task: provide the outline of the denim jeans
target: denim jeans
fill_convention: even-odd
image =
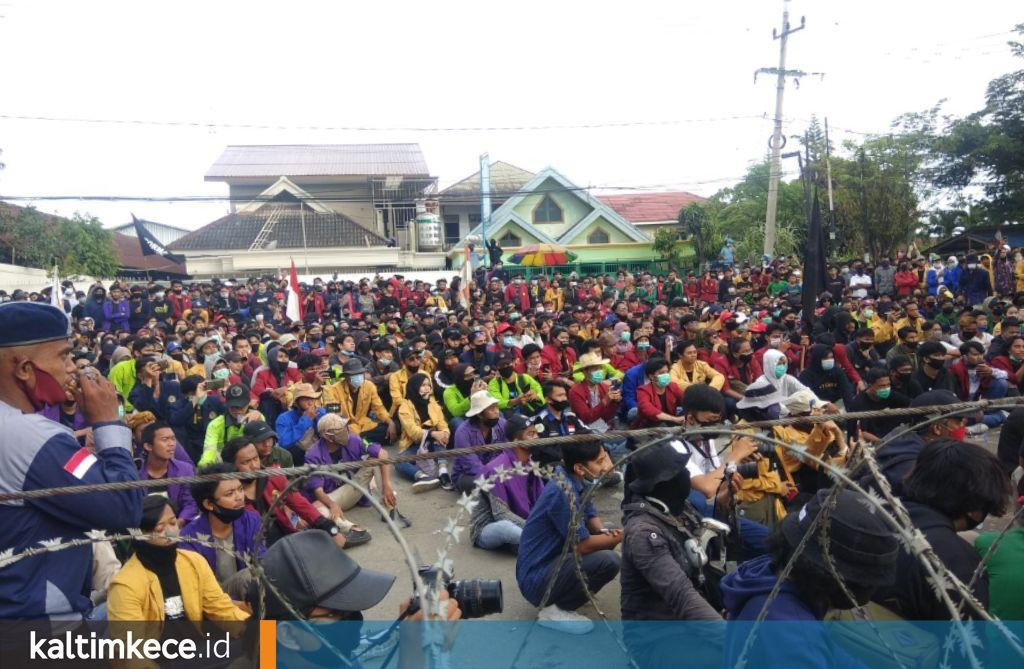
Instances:
[[[567,555],[559,566],[547,605],[553,604],[564,610],[575,611],[588,601],[576,570],[573,556]],[[580,556],[581,570],[587,581],[587,586],[591,593],[595,594],[619,574],[622,559],[614,550],[599,550]]]
[[[1009,386],[1007,380],[1003,379],[992,379],[988,387],[982,395],[984,399],[1000,399],[1006,397]],[[1006,417],[1001,410],[986,411],[981,421],[990,428],[994,428],[1000,426],[1005,421]]]
[[[508,520],[500,520],[488,524],[483,527],[475,542],[476,547],[487,550],[496,550],[506,547],[518,547],[522,530],[518,525]]]

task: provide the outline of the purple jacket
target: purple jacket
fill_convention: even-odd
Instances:
[[[254,540],[260,525],[260,516],[251,511],[245,511],[241,517],[232,523],[234,549],[236,553],[249,554],[261,559],[266,551],[264,543],[256,544]],[[208,513],[202,513],[194,520],[184,527],[181,531],[181,538],[195,537],[199,534],[204,534],[208,537],[207,541],[214,541]],[[197,552],[206,559],[212,570],[216,571],[216,552],[214,547],[181,541],[180,548]],[[239,569],[246,568],[246,564],[236,557],[236,563]]]
[[[60,423],[61,414],[62,410],[60,405],[48,405],[37,413],[53,421]],[[71,430],[76,431],[84,429],[88,426],[84,417],[80,410],[76,410],[72,421]]]
[[[357,434],[350,434],[349,440],[341,449],[341,456],[338,462],[353,462],[368,458],[378,458],[381,450],[380,444],[367,442]],[[315,489],[320,488],[328,494],[342,485],[333,478],[322,476],[310,476],[303,488],[308,499],[316,502]],[[324,441],[321,437],[305,455],[305,465],[330,465],[336,463]]]
[[[128,301],[123,299],[116,303],[116,304],[109,299],[103,303],[103,320],[102,329],[106,331],[111,331],[117,329],[126,331],[130,330],[129,324],[130,312]]]
[[[475,454],[465,455],[457,457],[453,465],[451,475],[454,482],[462,475],[470,475],[475,478],[481,474],[484,468],[484,464],[492,458],[493,454],[484,453],[479,455]],[[469,419],[460,425],[455,432],[453,448],[458,449],[483,445],[486,443],[476,421]],[[491,443],[502,443],[508,441],[505,432],[506,422],[504,418],[499,416],[498,423],[491,428]]]
[[[190,493],[188,485],[180,484],[170,484],[167,488],[168,497],[174,504],[177,511],[177,517],[190,521],[194,520],[199,514],[199,509]],[[195,475],[195,469],[191,462],[174,459],[168,461],[167,478],[174,478]],[[143,461],[139,477],[142,481],[150,478],[145,464]]]

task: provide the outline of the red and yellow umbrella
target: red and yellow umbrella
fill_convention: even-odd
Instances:
[[[527,244],[508,258],[510,262],[524,266],[555,266],[569,264],[577,259],[577,254],[554,244],[542,243]]]

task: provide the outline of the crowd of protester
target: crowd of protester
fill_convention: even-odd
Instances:
[[[183,282],[122,282],[80,290],[66,281],[53,309],[49,293],[0,292],[0,409],[32,424],[3,430],[4,490],[340,463],[493,444],[657,426],[697,428],[787,417],[808,419],[758,432],[802,449],[760,448],[755,438],[707,434],[646,449],[622,472],[613,463],[644,440],[583,438],[558,448],[522,448],[359,468],[348,478],[315,475],[293,488],[285,476],[165,486],[156,496],[124,491],[0,504],[2,549],[95,529],[137,527],[162,537],[112,549],[106,544],[0,568],[0,617],[76,615],[123,620],[246,619],[252,580],[244,558],[295,560],[307,544],[338,552],[331,578],[344,579],[352,560],[343,552],[372,540],[371,531],[348,517],[373,496],[395,522],[409,526],[401,493],[457,496],[499,469],[541,463],[546,473],[494,479],[473,510],[469,534],[476,549],[516,553],[516,582],[525,599],[540,608],[539,621],[582,634],[593,626],[578,610],[588,601],[573,560],[562,553],[571,535],[591,593],[620,578],[623,618],[637,620],[755,619],[833,483],[820,462],[843,466],[855,448],[871,448],[893,430],[912,427],[876,451],[883,473],[942,562],[999,616],[1024,618],[1021,530],[1006,536],[979,579],[970,578],[993,537],[982,533],[973,546],[961,534],[1024,503],[1020,472],[1024,409],[987,411],[926,423],[927,416],[841,420],[844,412],[941,405],[1019,395],[1024,386],[1024,261],[1002,248],[947,260],[900,257],[832,264],[812,314],[801,310],[802,272],[797,258],[739,266],[728,253],[706,272],[583,274],[557,271],[530,275],[496,262],[468,284],[377,276],[353,282],[317,278],[300,291],[301,318],[286,317],[286,282],[269,277]],[[843,491],[830,515],[831,562],[846,583],[839,584],[812,540],[767,608],[771,620],[812,620],[868,602],[909,620],[950,618],[921,565],[853,491]],[[724,520],[739,536],[730,559],[742,564],[710,586],[687,566],[679,538],[687,517]],[[624,489],[623,523],[607,525],[584,495],[597,482]],[[330,616],[366,609],[384,596],[339,609],[310,595],[302,614]],[[996,455],[966,440],[1002,426]],[[23,455],[10,456],[9,440],[28,434]],[[636,651],[657,659],[660,645],[647,639]],[[824,651],[811,640],[803,650],[811,662]],[[269,531],[260,531],[260,516],[273,508]]]

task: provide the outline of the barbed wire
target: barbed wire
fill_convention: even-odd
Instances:
[[[279,476],[304,476],[328,472],[341,473],[361,468],[400,463],[414,463],[425,460],[452,459],[465,455],[499,452],[517,446],[527,449],[597,440],[610,441],[688,434],[712,434],[721,432],[730,425],[724,423],[719,426],[710,426],[698,429],[662,426],[645,428],[608,431],[602,434],[579,434],[550,437],[532,440],[506,442],[432,452],[390,455],[386,458],[376,458],[325,465],[307,465],[285,468],[264,469],[248,472],[230,472],[170,478],[124,481],[77,485],[0,493],[0,503],[68,494],[83,494],[131,489],[140,489],[225,480],[246,480]],[[799,423],[844,422],[868,419],[918,416],[939,413],[943,415],[1010,408],[1024,405],[1024,396],[991,400],[986,399],[952,404],[877,410],[858,412],[790,417],[741,423],[743,429],[757,429],[791,425]]]

